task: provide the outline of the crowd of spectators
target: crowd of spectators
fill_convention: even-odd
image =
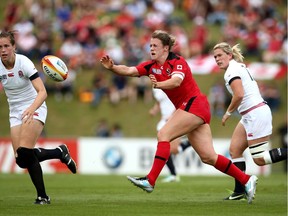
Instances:
[[[94,132],[96,137],[106,138],[109,137],[118,137],[116,138],[124,137],[124,133],[123,133],[121,125],[118,123],[113,123],[111,126],[108,122],[107,119],[103,118],[98,121]]]
[[[93,106],[97,106],[103,96],[107,95],[111,102],[116,104],[123,98],[127,98],[132,102],[137,101],[137,95],[142,95],[148,102],[152,97],[149,81],[129,81],[116,77],[107,77],[103,72],[98,61],[99,57],[106,53],[114,59],[116,64],[134,65],[145,59],[149,58],[149,42],[151,32],[157,29],[167,30],[177,37],[177,43],[174,51],[179,53],[186,58],[207,54],[213,45],[211,39],[210,28],[219,30],[213,32],[213,38],[219,41],[226,41],[232,44],[241,43],[246,57],[252,57],[259,61],[287,64],[287,14],[278,12],[282,8],[285,12],[285,2],[280,0],[153,0],[73,0],[69,1],[59,0],[24,0],[20,5],[20,1],[10,0],[5,8],[4,19],[1,28],[7,30],[17,30],[17,47],[18,51],[39,62],[42,57],[48,54],[53,54],[62,58],[75,73],[72,80],[67,80],[67,84],[58,85],[54,90],[61,93],[63,87],[71,92],[78,73],[82,73],[86,67],[95,71],[95,78],[91,83],[91,92],[94,93],[91,102]]]

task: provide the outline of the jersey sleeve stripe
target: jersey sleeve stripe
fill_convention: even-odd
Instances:
[[[230,86],[232,82],[237,79],[242,79],[238,76],[234,77],[233,78],[229,80],[229,84]]]
[[[178,71],[174,71],[171,75],[173,76],[171,77],[178,77],[182,79],[183,80],[185,76],[184,73]]]

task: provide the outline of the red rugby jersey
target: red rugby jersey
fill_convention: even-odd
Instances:
[[[184,78],[180,86],[172,89],[163,89],[176,108],[179,108],[183,102],[188,101],[190,98],[201,94],[200,90],[197,84],[192,75],[191,69],[186,61],[183,57],[176,54],[172,52],[170,52],[164,65],[158,65],[156,61],[152,60],[144,62],[136,66],[140,76],[148,76],[153,73],[158,82],[167,80],[171,78],[173,74],[177,73],[181,74]]]

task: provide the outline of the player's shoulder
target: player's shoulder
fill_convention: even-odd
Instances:
[[[144,61],[139,64],[139,65],[143,66],[148,65],[152,65],[156,63],[155,60],[146,60],[148,61]]]
[[[185,59],[180,55],[173,52],[170,52],[167,58],[168,61],[183,60]]]
[[[26,56],[22,54],[16,54],[16,59],[22,61],[30,61],[28,62],[32,61]]]

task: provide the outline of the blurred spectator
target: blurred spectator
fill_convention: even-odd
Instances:
[[[225,1],[221,1],[222,0],[218,1],[208,1],[212,3],[212,12],[208,14],[207,18],[207,22],[210,24],[217,24],[222,25],[226,23],[227,19],[226,6],[227,6]]]
[[[37,47],[38,41],[36,37],[31,31],[27,32],[22,34],[20,33],[17,38],[17,49],[19,54],[22,54],[27,56],[28,58],[35,59],[37,51]]]
[[[41,60],[44,56],[49,55],[53,55],[54,52],[53,47],[53,43],[52,32],[47,29],[40,29],[37,35],[38,38],[38,42],[36,48],[36,58],[37,60]]]
[[[129,14],[134,17],[134,21],[135,25],[137,28],[141,28],[143,24],[142,21],[143,23],[144,16],[147,10],[147,6],[145,2],[145,0],[131,0],[126,3],[125,6],[124,10]]]
[[[151,87],[151,83],[149,78],[145,76],[141,76],[143,77],[129,79],[132,81],[129,84],[129,102],[134,103],[136,103],[139,98],[143,98],[144,102],[147,103],[151,102],[153,99],[153,97]]]
[[[119,138],[124,136],[122,129],[120,124],[116,123],[114,123],[111,128],[111,137],[117,137]]]
[[[143,21],[143,24],[146,28],[154,30],[155,29],[163,29],[163,28],[165,21],[165,14],[160,11],[157,10],[154,6],[152,2],[153,1],[149,2],[148,3],[147,8],[147,12],[145,17]]]
[[[190,52],[188,35],[184,28],[177,23],[170,25],[170,33],[176,37],[176,44],[173,48],[173,52],[177,53],[181,55],[186,58],[189,58],[190,56]],[[194,30],[195,34],[192,34],[196,36],[197,34]],[[193,48],[194,51],[194,46],[192,46]]]
[[[120,64],[124,59],[124,52],[119,40],[116,40],[118,39],[110,37],[106,42],[106,51],[108,55],[114,58],[115,64]]]
[[[33,32],[34,32],[34,25],[29,19],[25,18],[21,18],[13,27],[13,30],[17,31],[16,38],[17,51],[19,54],[23,54],[32,59],[35,57],[37,43],[38,43],[37,39]]]
[[[194,32],[191,36],[190,40],[189,41],[189,46],[187,47],[192,47],[190,50],[189,56],[191,57],[200,55],[204,54],[205,47],[207,42],[208,30],[206,26],[205,25],[205,21],[203,17],[199,16],[196,16],[194,20],[195,25],[193,29],[193,33]]]
[[[42,0],[40,1],[30,0],[26,0],[25,3],[25,7],[29,14],[30,19],[34,24],[34,25],[39,27],[40,28],[44,26],[45,26],[46,29],[52,21],[52,17],[51,15],[53,8],[53,1],[46,1]]]
[[[145,53],[144,55],[142,49],[141,45],[142,47],[141,41],[140,43],[138,38],[137,40],[137,34],[134,32],[130,32],[130,34],[126,35],[126,36],[123,40],[123,50],[125,57],[126,55],[125,61],[127,61],[127,64],[130,65],[135,65],[139,63],[144,57]]]
[[[60,47],[59,52],[59,57],[63,59],[63,61],[67,62],[71,61],[75,61],[75,63],[77,66],[81,66],[83,57],[83,50],[82,46],[77,40],[74,33],[66,37]]]
[[[158,11],[162,13],[165,17],[170,18],[172,15],[174,11],[175,6],[174,5],[173,1],[171,0],[156,0],[154,1],[153,2],[153,7]]]
[[[257,24],[247,24],[247,30],[242,37],[244,46],[246,47],[244,55],[248,57],[252,57],[259,56],[259,40]],[[258,60],[260,60],[259,58]]]
[[[270,35],[270,39],[269,40],[267,49],[263,51],[263,53],[262,58],[264,62],[279,62],[280,58],[283,41],[283,35],[280,33],[275,32]]]
[[[287,35],[286,35],[284,40],[280,54],[280,59],[281,63],[286,64],[287,66],[288,62],[288,42]]]
[[[198,16],[205,17],[205,18],[214,11],[211,3],[210,2],[216,3],[216,5],[219,1],[200,0],[183,0],[181,6],[186,13],[188,19],[192,20],[196,17]]]
[[[221,117],[222,117],[226,110],[225,102],[226,100],[226,92],[223,81],[218,81],[210,88],[209,95],[209,99],[211,106],[211,113],[216,116]]]
[[[107,120],[105,119],[100,119],[98,122],[96,129],[95,135],[98,137],[108,137],[110,136],[110,132]]]
[[[83,47],[83,56],[84,56],[82,65],[88,68],[92,68],[95,67],[97,60],[97,53],[99,49],[99,39],[93,28],[88,28],[89,34],[89,35],[86,41],[84,42]]]
[[[279,89],[278,89],[276,85],[272,84],[266,84],[264,88],[263,88],[261,93],[264,100],[266,101],[270,108],[272,112],[274,112],[278,110],[281,102]]]
[[[68,75],[66,80],[62,82],[56,83],[56,91],[54,96],[55,96],[56,101],[62,101],[63,99],[68,102],[72,100],[74,96],[74,86],[77,74],[76,67],[77,66],[73,65],[73,62],[70,62],[68,66]]]
[[[239,25],[239,15],[234,11],[236,10],[231,10],[233,11],[228,12],[228,17],[227,21],[222,27],[222,32],[224,32],[225,33],[221,35],[222,39],[221,40],[231,44],[236,44],[240,35],[240,31],[238,27]]]
[[[19,3],[14,0],[10,0],[9,2],[8,0],[6,7],[5,6],[4,17],[4,24],[3,28],[6,30],[11,30],[13,25],[18,21],[22,11],[20,6]]]
[[[133,26],[135,22],[135,18],[126,10],[125,9],[123,5],[123,9],[116,15],[115,20],[115,25],[119,30],[120,37],[126,38],[125,37],[133,28],[130,27]]]
[[[107,95],[109,87],[108,86],[107,80],[103,73],[102,72],[98,73],[100,72],[96,73],[93,79],[93,83],[92,88],[93,97],[92,104],[91,102],[92,107],[97,107],[100,103],[104,95]]]
[[[127,77],[123,76],[121,76],[113,74],[112,77],[112,85],[110,86],[109,93],[109,98],[111,103],[113,104],[117,104],[119,103],[121,99],[127,98],[128,94],[127,79]]]

